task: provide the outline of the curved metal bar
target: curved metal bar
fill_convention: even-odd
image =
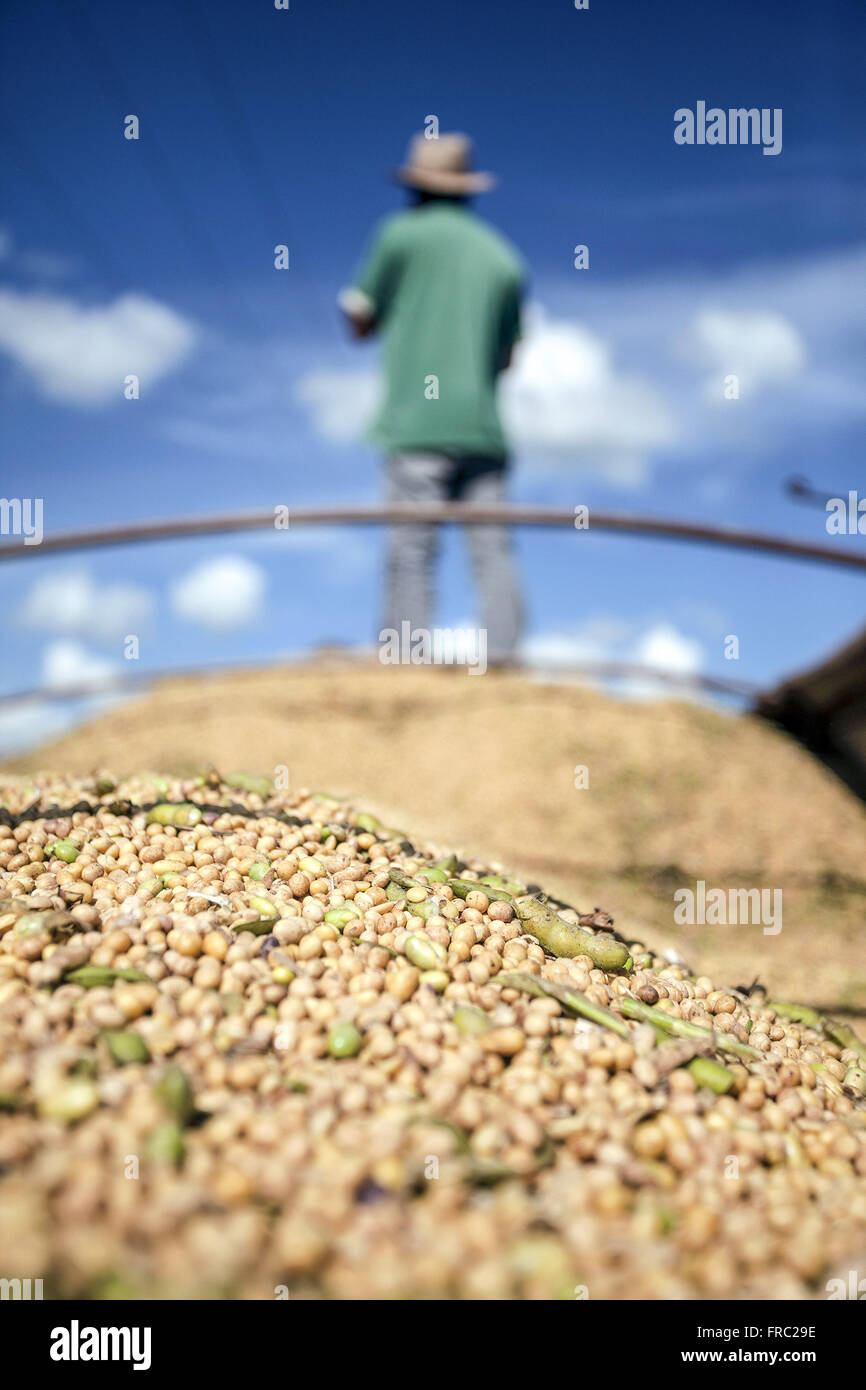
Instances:
[[[586,532],[601,531],[707,543],[786,556],[866,570],[866,553],[841,545],[821,544],[744,529],[590,509]],[[390,504],[386,506],[304,507],[289,510],[288,535],[295,526],[326,524],[434,524],[575,527],[574,511],[544,506],[465,506],[461,504],[426,505]],[[129,523],[44,537],[37,546],[18,541],[0,545],[0,560],[83,548],[117,545],[187,536],[197,536],[258,529],[276,529],[274,509],[183,518],[169,518]]]

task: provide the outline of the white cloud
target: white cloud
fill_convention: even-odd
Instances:
[[[687,636],[669,622],[657,621],[642,630],[634,624],[613,616],[598,616],[572,628],[544,632],[530,638],[524,643],[522,655],[529,666],[547,672],[565,671],[569,668],[596,663],[613,662],[651,667],[665,673],[685,678],[699,674],[703,664],[703,651],[700,644]],[[616,690],[619,695],[634,699],[659,698],[664,692],[664,685],[635,675],[616,678]],[[601,676],[598,683],[606,685],[608,678]]]
[[[501,395],[504,420],[517,449],[570,469],[583,468],[627,487],[645,479],[647,453],[672,442],[677,433],[672,411],[655,389],[639,378],[621,374],[614,366],[611,348],[600,336],[573,320],[554,320],[539,308],[529,318],[529,332],[515,354],[514,368],[504,376]]]
[[[701,363],[712,370],[704,384],[705,399],[724,403],[724,378],[732,374],[738,376],[741,395],[752,394],[764,387],[788,381],[803,369],[806,359],[805,344],[797,328],[782,314],[770,311],[748,312],[744,311],[704,310],[697,315],[692,326],[690,349]]]
[[[29,627],[40,630],[92,638],[108,642],[122,638],[131,633],[138,633],[154,609],[154,597],[147,589],[130,584],[98,585],[86,571],[80,570],[45,577],[34,584],[25,598],[19,613],[19,620]]]
[[[540,297],[556,304],[563,318],[577,318],[617,347],[618,359],[645,374],[665,397],[676,402],[678,438],[664,454],[664,465],[687,471],[689,488],[707,460],[716,478],[722,471],[737,502],[747,493],[747,475],[787,451],[796,454],[805,434],[839,441],[844,458],[849,447],[848,426],[858,427],[866,414],[866,347],[859,298],[850,291],[866,277],[866,244],[831,252],[793,257],[766,257],[713,270],[699,270],[690,265],[630,280],[606,281],[573,276],[538,282]],[[740,401],[724,399],[724,375],[742,374]]]
[[[180,617],[214,630],[228,630],[246,625],[259,617],[266,581],[263,569],[242,556],[226,555],[198,564],[173,584],[171,591],[172,608]]]
[[[197,336],[191,324],[171,308],[143,295],[128,294],[107,305],[87,306],[58,295],[23,293],[8,288],[0,292],[0,348],[8,353],[49,399],[84,408],[95,407],[123,400],[123,382],[128,373],[138,375],[143,393],[188,358]]]
[[[524,643],[523,656],[530,665],[546,668],[568,666],[584,662],[610,659],[622,649],[632,632],[631,624],[614,617],[598,616],[572,628],[537,633]]]
[[[80,643],[64,638],[51,643],[44,649],[42,660],[43,682],[45,687],[56,690],[68,687],[108,685],[119,671],[118,663],[90,651]]]
[[[660,395],[642,379],[621,374],[615,367],[609,344],[574,320],[554,320],[538,305],[527,317],[527,335],[516,351],[514,365],[502,378],[501,403],[504,422],[517,453],[531,457],[533,465],[591,471],[619,486],[634,486],[645,480],[647,452],[670,443],[677,436],[673,413]],[[308,409],[314,429],[326,440],[346,443],[359,437],[371,417],[381,388],[378,372],[366,369],[311,370],[296,383],[295,396]]]
[[[639,638],[634,648],[633,660],[676,674],[689,675],[697,673],[702,666],[702,649],[700,644],[686,637],[670,624],[661,623],[654,626]]]
[[[338,443],[347,443],[360,438],[371,419],[381,392],[381,378],[377,371],[367,368],[354,369],[310,370],[299,379],[295,387],[295,398],[309,410],[314,429],[323,439]]]

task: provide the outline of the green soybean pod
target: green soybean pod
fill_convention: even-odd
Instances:
[[[465,900],[469,893],[481,891],[492,901],[504,901],[513,905],[513,895],[488,884],[484,884],[478,881],[453,878],[448,880],[450,886],[455,896]]]
[[[562,957],[589,956],[600,969],[607,971],[628,971],[634,965],[627,947],[614,939],[594,935],[560,917],[546,905],[533,899],[524,899],[514,902],[515,911],[526,932],[536,937],[542,947],[552,955]]]

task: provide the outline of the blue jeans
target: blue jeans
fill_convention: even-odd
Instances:
[[[460,501],[479,505],[504,503],[507,461],[493,458],[462,456],[453,457],[431,452],[403,452],[388,459],[388,501],[404,503],[442,503]],[[523,626],[522,605],[507,527],[495,525],[463,526],[469,546],[481,600],[481,626],[487,629],[487,660],[493,664],[512,661]],[[400,622],[408,620],[414,628],[430,628],[433,574],[440,526],[415,523],[396,526],[391,529],[387,574],[386,627],[400,631]]]

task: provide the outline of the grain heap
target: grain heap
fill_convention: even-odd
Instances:
[[[866,1249],[866,1056],[851,1029],[803,1009],[724,989],[608,932],[610,918],[558,908],[482,863],[445,858],[326,795],[278,793],[267,779],[210,772],[197,779],[5,779],[0,791],[0,1276],[42,1277],[49,1297],[407,1297],[533,1298],[824,1297],[828,1274]]]

